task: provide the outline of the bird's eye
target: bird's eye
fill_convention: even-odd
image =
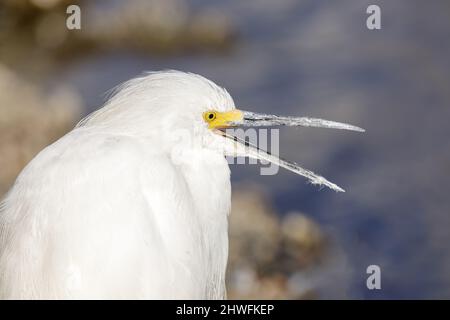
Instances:
[[[204,118],[206,122],[211,122],[216,119],[216,112],[205,112],[204,114]]]

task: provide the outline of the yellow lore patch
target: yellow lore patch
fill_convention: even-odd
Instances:
[[[208,123],[208,127],[211,129],[232,127],[233,125],[230,123],[238,122],[243,120],[243,113],[239,110],[235,109],[235,110],[224,112],[220,112],[212,110],[203,113],[203,118],[206,123]]]

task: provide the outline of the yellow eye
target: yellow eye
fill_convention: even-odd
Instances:
[[[207,122],[211,122],[215,120],[217,116],[216,112],[214,112],[208,111],[210,112],[205,112],[203,115],[205,121]]]

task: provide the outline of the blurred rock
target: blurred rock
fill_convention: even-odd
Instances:
[[[239,267],[254,267],[263,272],[266,265],[275,259],[281,239],[279,222],[267,196],[253,187],[243,190],[233,190],[232,206],[232,210],[230,218],[230,237],[232,240],[230,243],[230,249],[229,264]]]
[[[228,18],[217,12],[203,11],[195,14],[190,12],[189,8],[183,1],[177,0],[164,1],[158,0],[140,1],[129,2],[125,5],[117,6],[106,10],[96,15],[92,14],[87,16],[86,26],[82,32],[75,33],[77,40],[102,50],[117,49],[126,49],[144,53],[171,54],[188,51],[221,51],[229,47],[232,42],[234,32]]]
[[[98,2],[55,0],[10,1],[0,2],[0,42],[8,44],[0,47],[0,61],[22,72],[30,74],[49,74],[58,67],[93,54],[116,50],[132,52],[145,55],[149,54],[168,55],[190,52],[224,52],[233,45],[235,32],[228,18],[219,12],[207,10],[192,12],[184,0],[162,0],[118,2],[106,4]],[[66,26],[66,9],[71,3],[81,7],[81,30],[68,30]]]
[[[58,87],[50,94],[46,94],[36,85],[26,82],[17,75],[0,64],[0,169],[0,197],[7,191],[20,171],[39,151],[71,129],[79,117],[82,109],[81,99],[73,89],[63,86]]]
[[[292,259],[293,269],[297,266],[305,268],[318,262],[324,251],[325,239],[318,225],[309,218],[298,212],[292,212],[283,217],[281,229],[283,239],[283,247],[285,255]]]
[[[289,213],[280,220],[280,215],[276,213],[270,203],[270,198],[256,187],[251,185],[237,186],[233,191],[232,208],[230,219],[230,247],[228,269],[228,298],[233,299],[285,299],[316,298],[313,282],[298,281],[303,271],[318,266],[327,253],[325,237],[317,224],[303,214],[296,212]],[[296,277],[291,279],[294,274]]]

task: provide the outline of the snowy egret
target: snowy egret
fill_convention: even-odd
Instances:
[[[359,127],[318,119],[286,117],[258,114],[237,110],[228,92],[199,75],[174,71],[152,72],[121,85],[104,106],[80,122],[73,130],[38,154],[23,170],[0,206],[0,298],[64,299],[77,298],[163,298],[219,299],[225,297],[225,273],[228,251],[227,216],[230,209],[230,171],[224,155],[245,156],[268,160],[306,177],[314,184],[324,185],[338,191],[344,191],[336,185],[293,163],[282,160],[242,141],[237,141],[222,129],[238,126],[263,126],[282,125],[323,127],[362,131]]]

